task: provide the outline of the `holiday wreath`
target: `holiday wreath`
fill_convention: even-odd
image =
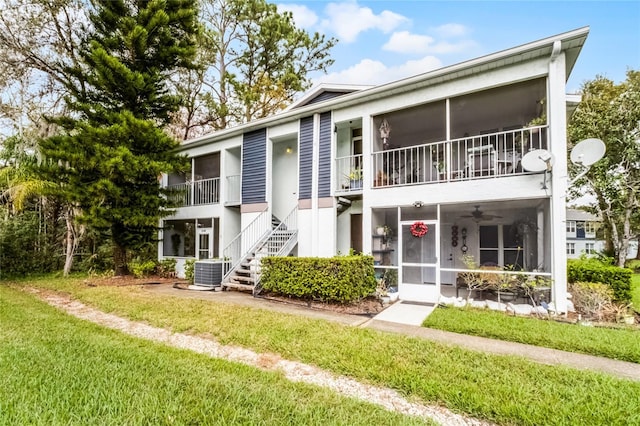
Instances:
[[[413,223],[410,228],[411,233],[414,237],[421,238],[427,234],[428,230],[428,226],[419,220],[418,222]]]

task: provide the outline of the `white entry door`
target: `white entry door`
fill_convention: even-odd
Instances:
[[[433,303],[437,303],[440,295],[440,268],[439,264],[440,250],[438,222],[431,220],[401,222],[400,239],[399,237],[401,258],[399,280],[399,297],[404,300]],[[417,237],[411,229],[419,223],[424,224],[427,228],[426,234]]]
[[[441,280],[441,285],[455,285],[456,273],[449,270],[454,267],[454,257],[456,248],[452,246],[452,241],[448,236],[447,231],[450,230],[452,225],[443,224],[441,223],[442,236],[440,244],[440,262],[439,262],[441,270],[440,276]]]
[[[197,249],[198,255],[198,259],[209,259],[213,257],[212,250],[212,237],[213,233],[211,228],[199,228],[198,231],[198,237],[197,241],[198,245]]]

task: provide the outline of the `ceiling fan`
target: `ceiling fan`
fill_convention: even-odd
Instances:
[[[486,214],[483,212],[479,210],[480,205],[475,205],[475,210],[470,213],[469,215],[464,215],[460,217],[463,218],[471,218],[475,221],[478,222],[488,220],[486,221],[491,220],[495,218],[502,218],[502,216]]]

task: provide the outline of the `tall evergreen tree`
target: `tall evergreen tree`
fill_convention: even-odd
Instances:
[[[180,104],[180,99],[168,92],[167,83],[170,74],[183,67],[189,67],[195,52],[194,38],[197,31],[195,0],[91,0],[90,26],[80,52],[81,64],[68,69],[75,78],[67,86],[70,96],[66,100],[71,114],[53,120],[65,131],[61,134],[44,140],[40,144],[46,160],[42,173],[59,182],[57,191],[70,203],[81,208],[82,220],[112,240],[116,275],[127,274],[127,253],[155,239],[159,219],[170,211],[171,206],[159,183],[160,173],[178,171],[185,167],[185,161],[173,152],[178,142],[162,130]]]

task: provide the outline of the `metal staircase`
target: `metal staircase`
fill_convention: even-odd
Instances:
[[[297,244],[297,206],[288,215],[282,222],[273,215],[270,219],[267,211],[263,212],[232,241],[223,251],[225,257],[230,259],[230,268],[225,274],[222,281],[223,289],[233,288],[252,292],[256,296],[261,290],[260,282],[261,274],[261,258],[271,256],[287,256]]]

